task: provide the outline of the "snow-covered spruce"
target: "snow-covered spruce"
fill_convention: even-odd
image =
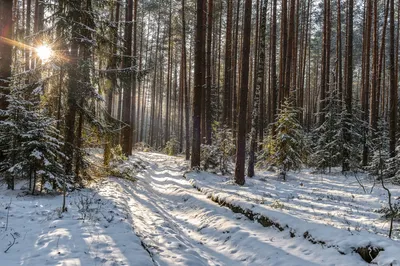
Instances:
[[[50,190],[62,187],[65,181],[65,177],[63,167],[61,163],[65,156],[62,151],[64,144],[58,130],[56,128],[56,121],[46,114],[46,110],[40,106],[39,101],[41,90],[40,82],[27,86],[24,84],[13,83],[14,86],[7,98],[9,104],[3,115],[7,118],[4,120],[0,121],[0,148],[6,157],[0,164],[0,171],[5,177],[9,188],[13,189],[16,178],[21,179],[29,180],[29,188],[34,193],[36,189],[36,185],[40,180],[40,190],[45,189]],[[32,90],[32,87],[36,87],[29,98],[26,95],[27,90]]]

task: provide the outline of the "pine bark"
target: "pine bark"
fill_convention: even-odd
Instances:
[[[266,39],[266,31],[267,9],[268,2],[269,1],[265,0],[262,7],[260,29],[260,33],[258,59],[255,94],[254,93],[253,107],[250,138],[250,147],[247,177],[253,177],[255,173],[254,169],[254,165],[256,160],[255,156],[255,152],[257,148],[257,138],[259,113],[260,97],[260,93],[264,79],[264,75]]]
[[[223,109],[223,115],[222,120],[224,124],[228,126],[231,125],[231,111],[232,109],[231,96],[233,92],[231,90],[231,79],[232,71],[231,67],[232,63],[232,0],[227,0],[227,20],[226,31],[225,38],[226,36],[225,45],[225,53],[224,86]]]
[[[211,56],[212,50],[212,44],[213,22],[213,0],[208,0],[208,4],[207,31],[207,69],[206,86],[207,90],[206,97],[206,144],[211,145],[212,143],[212,123],[211,108],[212,108],[211,104],[212,82],[212,72],[211,74],[212,66]]]
[[[347,20],[346,39],[346,43],[345,72],[346,86],[344,95],[346,114],[346,119],[351,119],[352,111],[352,97],[353,75],[353,20],[354,0],[349,0],[347,10]],[[350,155],[348,150],[344,148],[342,159],[342,171],[348,171],[350,166],[349,165],[349,157]],[[344,142],[349,143],[351,140],[351,127],[350,129],[346,123],[343,127]]]
[[[248,83],[249,78],[250,50],[251,22],[251,18],[252,0],[245,0],[245,11],[244,18],[243,37],[242,60],[242,66],[241,85],[239,99],[238,131],[237,136],[236,156],[235,177],[235,182],[240,185],[244,185],[245,181],[245,160],[246,138],[246,130],[247,100],[249,81]]]
[[[389,32],[390,30],[389,43],[389,55],[390,61],[389,59],[390,81],[390,94],[389,117],[389,148],[390,156],[393,157],[397,154],[395,149],[396,147],[397,109],[397,92],[396,77],[395,54],[395,19],[394,10],[395,12],[394,0],[390,0],[390,25]]]
[[[200,132],[201,118],[201,98],[203,82],[203,67],[204,61],[202,55],[203,50],[204,52],[204,34],[203,36],[204,24],[203,17],[204,9],[203,0],[197,0],[197,18],[195,38],[195,42],[194,83],[193,108],[193,133],[192,146],[191,167],[194,168],[200,167],[200,156],[201,136]]]
[[[131,128],[131,97],[132,75],[127,74],[123,81],[124,85],[123,90],[123,99],[122,120],[124,123],[122,130],[121,140],[122,152],[127,156],[132,155]],[[125,70],[132,66],[132,49],[133,13],[133,0],[127,0],[125,21],[127,22],[125,25],[125,31],[124,56],[122,66]]]

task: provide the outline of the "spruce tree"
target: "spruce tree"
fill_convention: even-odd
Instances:
[[[56,127],[56,121],[46,114],[46,109],[40,105],[40,95],[42,91],[41,81],[26,85],[25,80],[19,76],[14,76],[11,85],[11,91],[7,98],[8,102],[8,106],[4,113],[6,120],[0,122],[0,148],[6,156],[5,160],[0,163],[0,171],[5,173],[6,178],[9,188],[14,189],[14,185],[16,178],[29,180],[29,187],[34,194],[36,187],[36,183],[40,180],[41,185],[40,190],[44,187],[48,189],[58,188],[62,188],[65,181],[64,172],[62,162],[65,157],[62,150],[64,144],[60,139],[60,135]]]
[[[282,106],[275,125],[275,135],[270,146],[270,153],[269,162],[278,167],[279,167],[281,176],[286,180],[286,175],[289,170],[298,170],[301,168],[303,161],[307,154],[303,129],[298,120],[298,115],[299,111],[293,105],[290,99],[286,99]]]
[[[325,107],[323,111],[324,121],[319,127],[314,130],[313,135],[316,136],[314,151],[312,155],[312,160],[318,170],[325,172],[327,168],[330,173],[332,167],[336,166],[340,163],[342,146],[343,140],[341,132],[341,109],[342,103],[338,96],[339,96],[336,91],[331,91],[325,101],[326,101]]]

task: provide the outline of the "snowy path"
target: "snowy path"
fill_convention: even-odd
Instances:
[[[358,255],[340,255],[335,249],[325,249],[318,245],[314,245],[302,238],[290,238],[289,232],[280,232],[272,228],[265,228],[241,215],[232,213],[229,209],[221,207],[213,203],[202,194],[194,189],[189,182],[182,178],[185,162],[181,159],[160,154],[150,153],[138,153],[133,156],[140,159],[147,165],[145,170],[138,175],[139,180],[135,183],[119,179],[111,179],[105,184],[107,192],[107,198],[125,206],[130,214],[134,229],[137,234],[149,249],[156,264],[161,265],[326,265],[366,265]]]

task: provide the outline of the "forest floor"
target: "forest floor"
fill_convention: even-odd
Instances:
[[[201,172],[186,173],[187,179],[183,178],[188,165],[182,158],[153,153],[137,152],[130,159],[131,164],[140,161],[144,169],[139,171],[134,182],[123,179],[110,177],[99,182],[91,188],[69,193],[67,198],[68,212],[60,214],[61,195],[32,196],[24,194],[24,190],[7,191],[4,186],[0,187],[0,265],[180,265],[367,265],[356,252],[346,252],[346,245],[376,243],[385,248],[375,261],[380,265],[400,265],[400,243],[380,235],[386,233],[387,221],[380,219],[380,215],[372,211],[385,205],[385,197],[379,185],[375,186],[372,193],[365,193],[356,180],[351,177],[314,175],[308,172],[293,174],[285,183],[272,173],[262,173],[254,179],[248,179],[245,186],[239,188],[228,178]],[[332,240],[346,255],[339,254],[337,246],[329,248],[326,244],[314,243],[299,235],[293,236],[290,230],[281,231],[273,227],[265,227],[242,214],[236,213],[212,201],[215,196],[266,215],[282,224],[287,224],[295,231],[307,230],[314,236],[319,235],[328,245]],[[399,196],[400,189],[392,187],[394,198]],[[360,176],[362,184],[367,188],[366,180]],[[353,240],[338,243],[345,237]]]

